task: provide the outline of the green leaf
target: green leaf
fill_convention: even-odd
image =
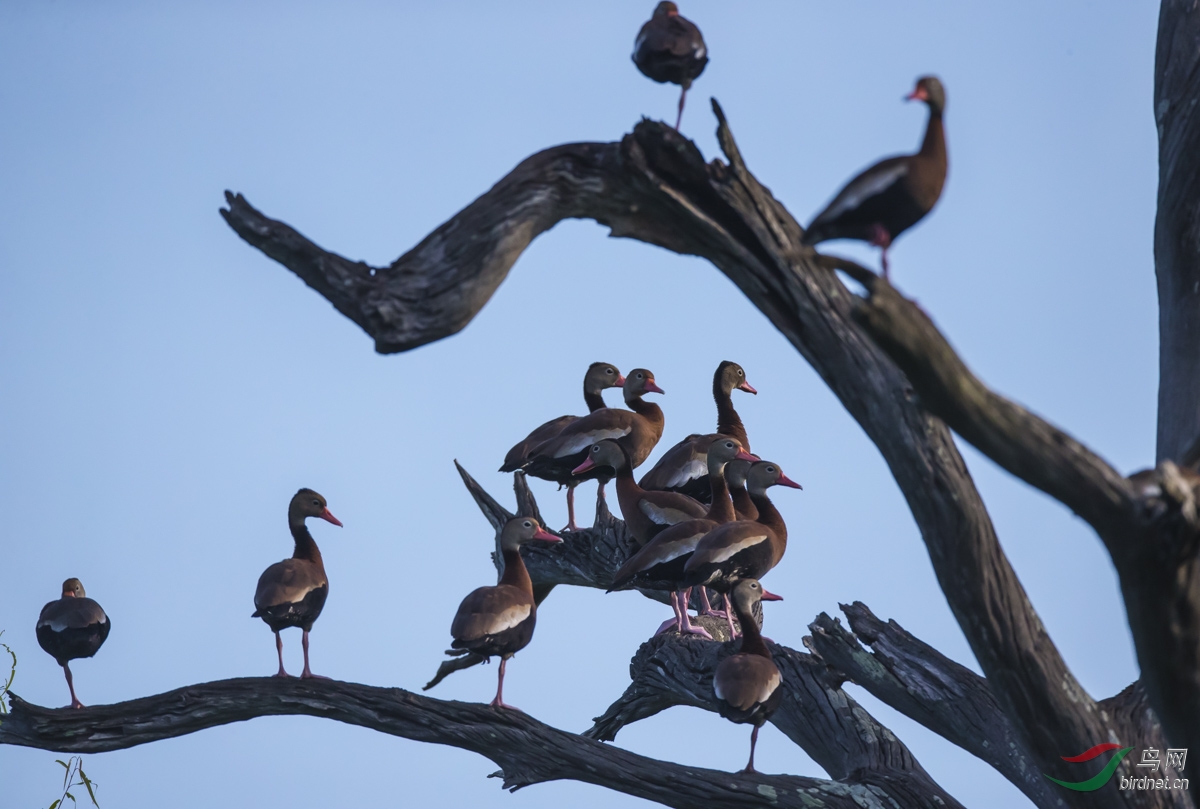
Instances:
[[[55,800],[49,807],[49,809],[58,809],[59,805],[60,805],[61,799],[59,800]]]

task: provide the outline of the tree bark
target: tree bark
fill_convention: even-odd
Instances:
[[[309,715],[348,723],[411,740],[449,745],[484,755],[501,767],[504,788],[512,790],[552,780],[578,780],[681,809],[703,806],[719,809],[811,809],[818,806],[833,809],[936,809],[962,806],[955,801],[939,802],[941,791],[924,794],[889,792],[873,784],[840,782],[796,776],[728,773],[658,761],[547,726],[520,711],[428,698],[399,689],[340,682],[265,677],[232,679],[189,686],[151,697],[84,709],[49,709],[27,703],[10,693],[11,713],[0,726],[0,742],[68,753],[91,753],[118,750],[171,738],[228,723],[274,715]]]
[[[1154,247],[1160,314],[1160,368],[1157,455],[1158,461],[1169,459],[1192,467],[1200,462],[1200,111],[1196,105],[1200,94],[1200,10],[1192,0],[1162,0],[1155,65],[1154,112],[1159,140],[1159,186]]]
[[[239,196],[227,195],[226,221],[244,238],[298,274],[374,337],[378,351],[402,351],[459,330],[486,302],[519,253],[535,236],[564,218],[593,218],[613,233],[706,258],[728,276],[812,365],[879,448],[914,514],[942,589],[986,677],[993,697],[1038,770],[1065,780],[1079,780],[1079,768],[1061,761],[1117,734],[1110,717],[1076,681],[1050,639],[1001,548],[985,508],[945,423],[925,408],[928,390],[914,396],[913,384],[875,342],[882,332],[863,328],[861,305],[830,268],[855,269],[851,263],[821,256],[799,243],[803,230],[747,169],[716,102],[719,142],[729,162],[705,162],[693,144],[665,125],[644,120],[618,144],[565,144],[534,155],[390,267],[375,270],[323,251],[286,225],[266,218]],[[1069,505],[1101,523],[1106,515],[1139,512],[1135,525],[1174,526],[1176,538],[1154,546],[1177,557],[1191,546],[1185,504],[1170,497],[1148,498],[1075,441],[1059,447],[1066,434],[1048,427],[1033,443],[1040,456],[1019,458],[1031,478],[1041,465],[1055,463],[1053,494],[1076,497]],[[1170,738],[1183,738],[1193,715],[1189,706],[1200,690],[1178,678],[1179,665],[1142,651],[1173,635],[1175,651],[1186,646],[1189,592],[1173,617],[1162,598],[1140,600],[1129,591],[1142,583],[1123,576],[1126,602],[1149,612],[1130,616],[1149,700],[1161,714],[1167,704],[1186,708]],[[1089,799],[1094,806],[1163,805],[1162,798],[1112,790]],[[1162,491],[1179,490],[1179,476],[1164,466],[1156,479]],[[989,428],[1037,424],[1009,418],[1025,411],[1009,409]],[[951,386],[970,381],[960,360],[947,378]],[[936,359],[957,358],[948,347]],[[1163,583],[1159,564],[1152,584]]]

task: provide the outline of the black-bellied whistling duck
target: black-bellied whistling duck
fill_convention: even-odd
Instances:
[[[84,587],[78,578],[70,578],[63,582],[61,598],[46,604],[40,612],[36,627],[36,636],[39,644],[63,668],[71,697],[70,708],[83,708],[74,691],[72,674],[69,668],[69,660],[92,657],[99,649],[107,637],[111,628],[110,620],[99,604],[91,598],[87,598]]]
[[[530,453],[541,444],[559,435],[566,426],[578,420],[579,416],[565,415],[547,422],[535,429],[524,439],[512,447],[506,455],[504,463],[500,468],[499,472],[514,472],[522,468],[528,461]],[[585,375],[583,383],[584,400],[590,413],[605,408],[602,392],[608,388],[624,386],[625,378],[616,367],[608,363],[596,362],[590,365]]]
[[[675,618],[660,626],[659,633],[673,627],[684,634],[696,634],[711,639],[711,635],[703,627],[691,625],[688,613],[688,592],[679,587],[687,560],[703,537],[723,523],[732,521],[736,517],[724,476],[724,469],[727,463],[735,459],[752,460],[736,439],[724,437],[711,443],[707,457],[712,503],[704,518],[687,520],[665,528],[629,559],[615,574],[609,592],[631,585],[649,589],[670,591]]]
[[[613,470],[619,506],[627,528],[640,546],[644,545],[665,528],[680,522],[705,516],[709,508],[692,498],[675,492],[653,492],[642,489],[633,478],[629,451],[618,441],[604,440],[592,446],[586,457],[575,470],[580,474],[589,474],[597,469]]]
[[[729,609],[729,591],[738,580],[746,578],[759,579],[778,564],[786,549],[787,529],[783,519],[766,494],[767,488],[777,485],[800,489],[800,485],[789,479],[775,463],[767,461],[753,463],[747,476],[747,488],[759,514],[756,521],[735,521],[718,526],[700,541],[685,566],[681,587],[708,586],[724,594],[731,635],[736,634],[732,613]]]
[[[714,374],[712,390],[717,409],[717,431],[713,434],[692,434],[666,452],[649,472],[642,477],[640,484],[644,489],[682,492],[706,504],[711,496],[706,457],[709,445],[720,437],[727,436],[737,439],[746,451],[750,453],[750,446],[744,426],[732,403],[731,392],[736,389],[757,395],[756,389],[750,385],[741,366],[734,362],[722,361]]]
[[[639,466],[650,454],[661,437],[664,423],[663,411],[657,405],[643,400],[645,393],[664,393],[649,370],[638,368],[630,372],[623,387],[623,395],[629,410],[603,408],[579,419],[566,426],[559,435],[534,449],[524,470],[530,475],[568,486],[569,523],[566,530],[577,531],[570,485],[591,479],[601,479],[601,486],[614,475],[607,467],[590,468],[577,475],[572,472],[584,462],[592,445],[604,439],[617,440],[627,452],[633,469]]]
[[[802,244],[811,245],[833,239],[846,238],[860,240],[882,248],[881,258],[884,277],[888,277],[887,249],[903,231],[915,224],[931,211],[940,197],[947,176],[948,161],[943,120],[946,98],[942,83],[935,76],[926,76],[919,79],[914,90],[906,99],[924,101],[930,112],[923,143],[916,154],[893,157],[878,162],[851,180],[813,221],[802,238]]]
[[[659,83],[672,83],[682,86],[675,129],[679,129],[687,91],[693,82],[703,71],[708,61],[707,49],[700,31],[696,25],[680,15],[676,3],[665,1],[657,4],[651,19],[642,26],[635,42],[632,59],[641,73]]]
[[[295,549],[292,557],[271,565],[260,576],[254,598],[255,610],[251,617],[260,617],[274,631],[279,664],[278,677],[289,677],[283,665],[281,630],[290,627],[301,627],[304,665],[301,677],[327,679],[311,673],[309,658],[309,632],[322,610],[328,594],[328,581],[321,554],[305,523],[307,517],[317,517],[340,527],[342,523],[328,510],[325,498],[311,489],[302,488],[291,499],[288,510],[288,524],[295,542]]]
[[[725,476],[736,515],[736,519],[753,521],[758,519],[758,511],[745,487],[747,475],[752,462],[736,460],[726,465]]]
[[[520,553],[520,545],[531,540],[562,542],[560,538],[543,530],[537,521],[529,517],[516,517],[509,520],[502,530],[500,544],[504,562],[504,571],[497,585],[480,587],[469,594],[461,603],[451,626],[452,648],[459,654],[473,652],[488,658],[494,655],[501,657],[496,696],[490,704],[495,707],[511,707],[502,701],[502,690],[507,660],[530,643],[534,631],[537,611],[531,580]]]
[[[756,579],[743,579],[737,583],[732,592],[732,605],[744,630],[739,651],[721,661],[714,674],[713,685],[720,715],[736,723],[753,725],[749,763],[741,773],[754,773],[754,753],[759,729],[777,708],[783,696],[782,675],[775,663],[754,619],[755,609],[761,601],[777,601],[783,598],[765,590]]]

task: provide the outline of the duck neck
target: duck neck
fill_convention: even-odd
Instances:
[[[730,522],[736,519],[736,514],[724,473],[725,464],[709,461],[709,478],[712,494],[711,506],[705,518],[720,523]]]
[[[926,159],[931,159],[942,164],[946,164],[947,156],[945,134],[942,113],[931,108],[924,139],[919,154]]]
[[[713,397],[716,404],[718,417],[716,433],[729,436],[738,440],[746,451],[750,451],[748,439],[744,426],[732,403],[731,392],[724,390],[720,378],[715,378],[713,384]]]
[[[585,385],[584,392],[584,399],[590,413],[607,407],[599,391],[595,391],[588,389]]]
[[[746,489],[742,486],[738,486],[730,489],[731,500],[738,519],[749,520],[757,520],[758,516],[758,510]]]
[[[295,543],[293,558],[302,559],[313,562],[323,567],[323,561],[318,547],[302,518],[297,521],[288,521]]]
[[[502,552],[504,563],[504,571],[498,584],[517,587],[531,597],[533,596],[532,582],[518,548],[505,548]]]
[[[753,614],[743,611],[740,605],[735,604],[735,612],[742,631],[742,644],[739,651],[745,654],[756,654],[771,659],[772,655],[763,639],[757,623],[754,618]]]
[[[765,526],[771,530],[771,541],[775,563],[780,559],[786,550],[787,538],[787,529],[781,515],[767,496],[765,492],[751,492],[749,497],[758,511],[757,522]]]
[[[664,422],[663,410],[656,404],[645,401],[640,395],[628,398],[625,404],[634,412],[649,422],[657,438],[661,438]]]

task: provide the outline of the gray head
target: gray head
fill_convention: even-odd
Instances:
[[[615,440],[605,439],[591,446],[584,461],[573,470],[573,474],[580,474],[596,467],[606,467],[618,472],[629,466],[629,456]]]
[[[760,461],[751,465],[746,478],[746,485],[749,492],[753,494],[762,494],[771,486],[780,485],[798,489],[803,489],[800,485],[789,479],[775,463],[767,461]]]
[[[312,517],[320,518],[340,527],[342,523],[329,511],[325,498],[313,490],[306,488],[301,488],[292,498],[288,509],[289,523],[295,525],[302,524],[306,518]]]
[[[627,377],[623,388],[625,401],[629,403],[649,392],[666,393],[656,385],[653,372],[643,368],[634,368]]]
[[[69,597],[82,598],[86,597],[86,592],[80,580],[73,577],[64,581],[62,587],[62,597]]]
[[[782,601],[782,597],[769,592],[755,579],[750,578],[740,580],[732,590],[731,599],[738,609],[748,615],[753,613],[755,604],[761,601]]]
[[[740,365],[731,361],[722,361],[714,375],[714,388],[728,395],[736,388],[752,394],[757,394],[756,389],[751,386],[746,379],[746,374]]]
[[[736,460],[747,461],[757,460],[754,456],[745,451],[741,443],[736,439],[726,436],[722,436],[711,443],[707,452],[707,463],[710,471],[720,472],[729,462]]]
[[[560,538],[545,531],[540,525],[537,520],[531,517],[522,517],[518,516],[509,520],[502,529],[500,543],[502,550],[516,550],[522,544],[528,541],[537,540],[552,542],[562,542]]]
[[[625,379],[614,365],[601,362],[595,362],[590,365],[584,379],[584,389],[586,393],[600,394],[603,390],[614,387],[624,386]]]
[[[905,99],[924,101],[928,106],[932,114],[939,116],[943,115],[946,104],[946,97],[945,90],[940,80],[935,76],[930,75],[919,78],[914,89]]]

